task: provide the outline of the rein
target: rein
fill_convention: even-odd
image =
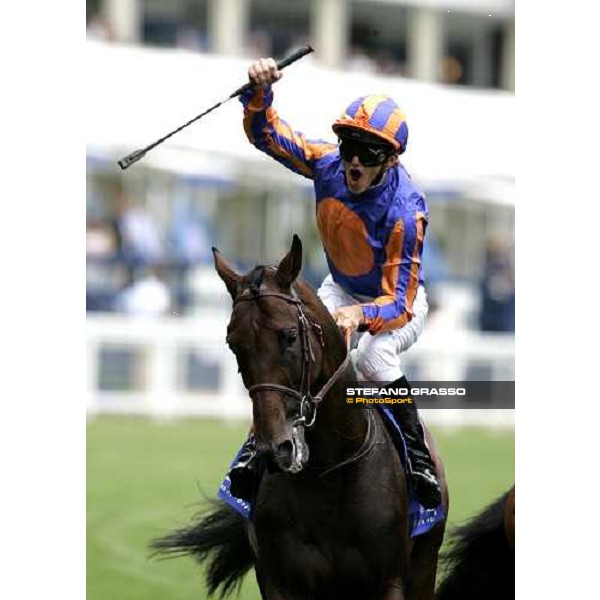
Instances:
[[[377,442],[377,437],[374,432],[375,430],[373,420],[374,418],[371,409],[367,411],[368,420],[365,438],[361,446],[353,455],[346,459],[325,470],[319,474],[321,478],[340,468],[359,461],[361,459],[369,454],[373,449]]]
[[[309,428],[313,426],[316,418],[317,408],[322,401],[324,397],[346,369],[350,360],[349,344],[348,344],[346,357],[330,378],[315,395],[311,395],[311,384],[310,379],[311,363],[314,363],[315,359],[309,336],[310,328],[315,331],[322,347],[325,346],[321,326],[309,319],[305,314],[302,302],[292,288],[293,296],[277,292],[257,292],[237,297],[234,301],[234,305],[243,301],[257,301],[261,298],[268,297],[277,297],[296,307],[298,311],[298,320],[303,362],[301,379],[300,390],[274,383],[262,383],[251,386],[248,391],[251,398],[258,392],[267,390],[280,392],[297,399],[300,403],[300,415],[293,425],[303,425]],[[308,420],[305,412],[308,408]]]

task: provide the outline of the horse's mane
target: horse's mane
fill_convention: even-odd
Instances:
[[[447,573],[438,590],[435,600],[508,600],[515,597],[515,556],[505,534],[504,518],[506,502],[510,492],[505,492],[481,512],[466,523],[450,533],[450,548],[441,554],[441,566]]]

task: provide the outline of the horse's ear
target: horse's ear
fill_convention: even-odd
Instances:
[[[289,288],[299,275],[302,265],[302,244],[300,238],[294,233],[292,245],[290,250],[281,261],[277,269],[275,277],[278,284],[283,290]]]
[[[227,263],[222,257],[219,251],[214,246],[212,249],[216,271],[225,284],[229,293],[234,300],[238,293],[238,285],[241,278]]]

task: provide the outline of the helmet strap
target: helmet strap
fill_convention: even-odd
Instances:
[[[371,188],[376,186],[380,184],[387,170],[385,164],[382,164],[379,173],[378,173],[369,187]]]

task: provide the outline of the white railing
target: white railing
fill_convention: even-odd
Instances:
[[[214,308],[195,318],[167,318],[160,320],[135,319],[114,315],[88,315],[86,324],[87,340],[87,411],[89,416],[100,414],[136,414],[162,418],[201,416],[227,419],[250,418],[251,405],[238,373],[235,358],[224,343],[229,311]],[[514,379],[514,337],[466,332],[455,333],[427,331],[404,357],[405,365],[422,380],[455,381],[468,376],[468,368],[481,367],[490,379]],[[423,412],[428,422],[452,426],[478,425],[514,426],[514,410],[461,410],[431,409]]]

